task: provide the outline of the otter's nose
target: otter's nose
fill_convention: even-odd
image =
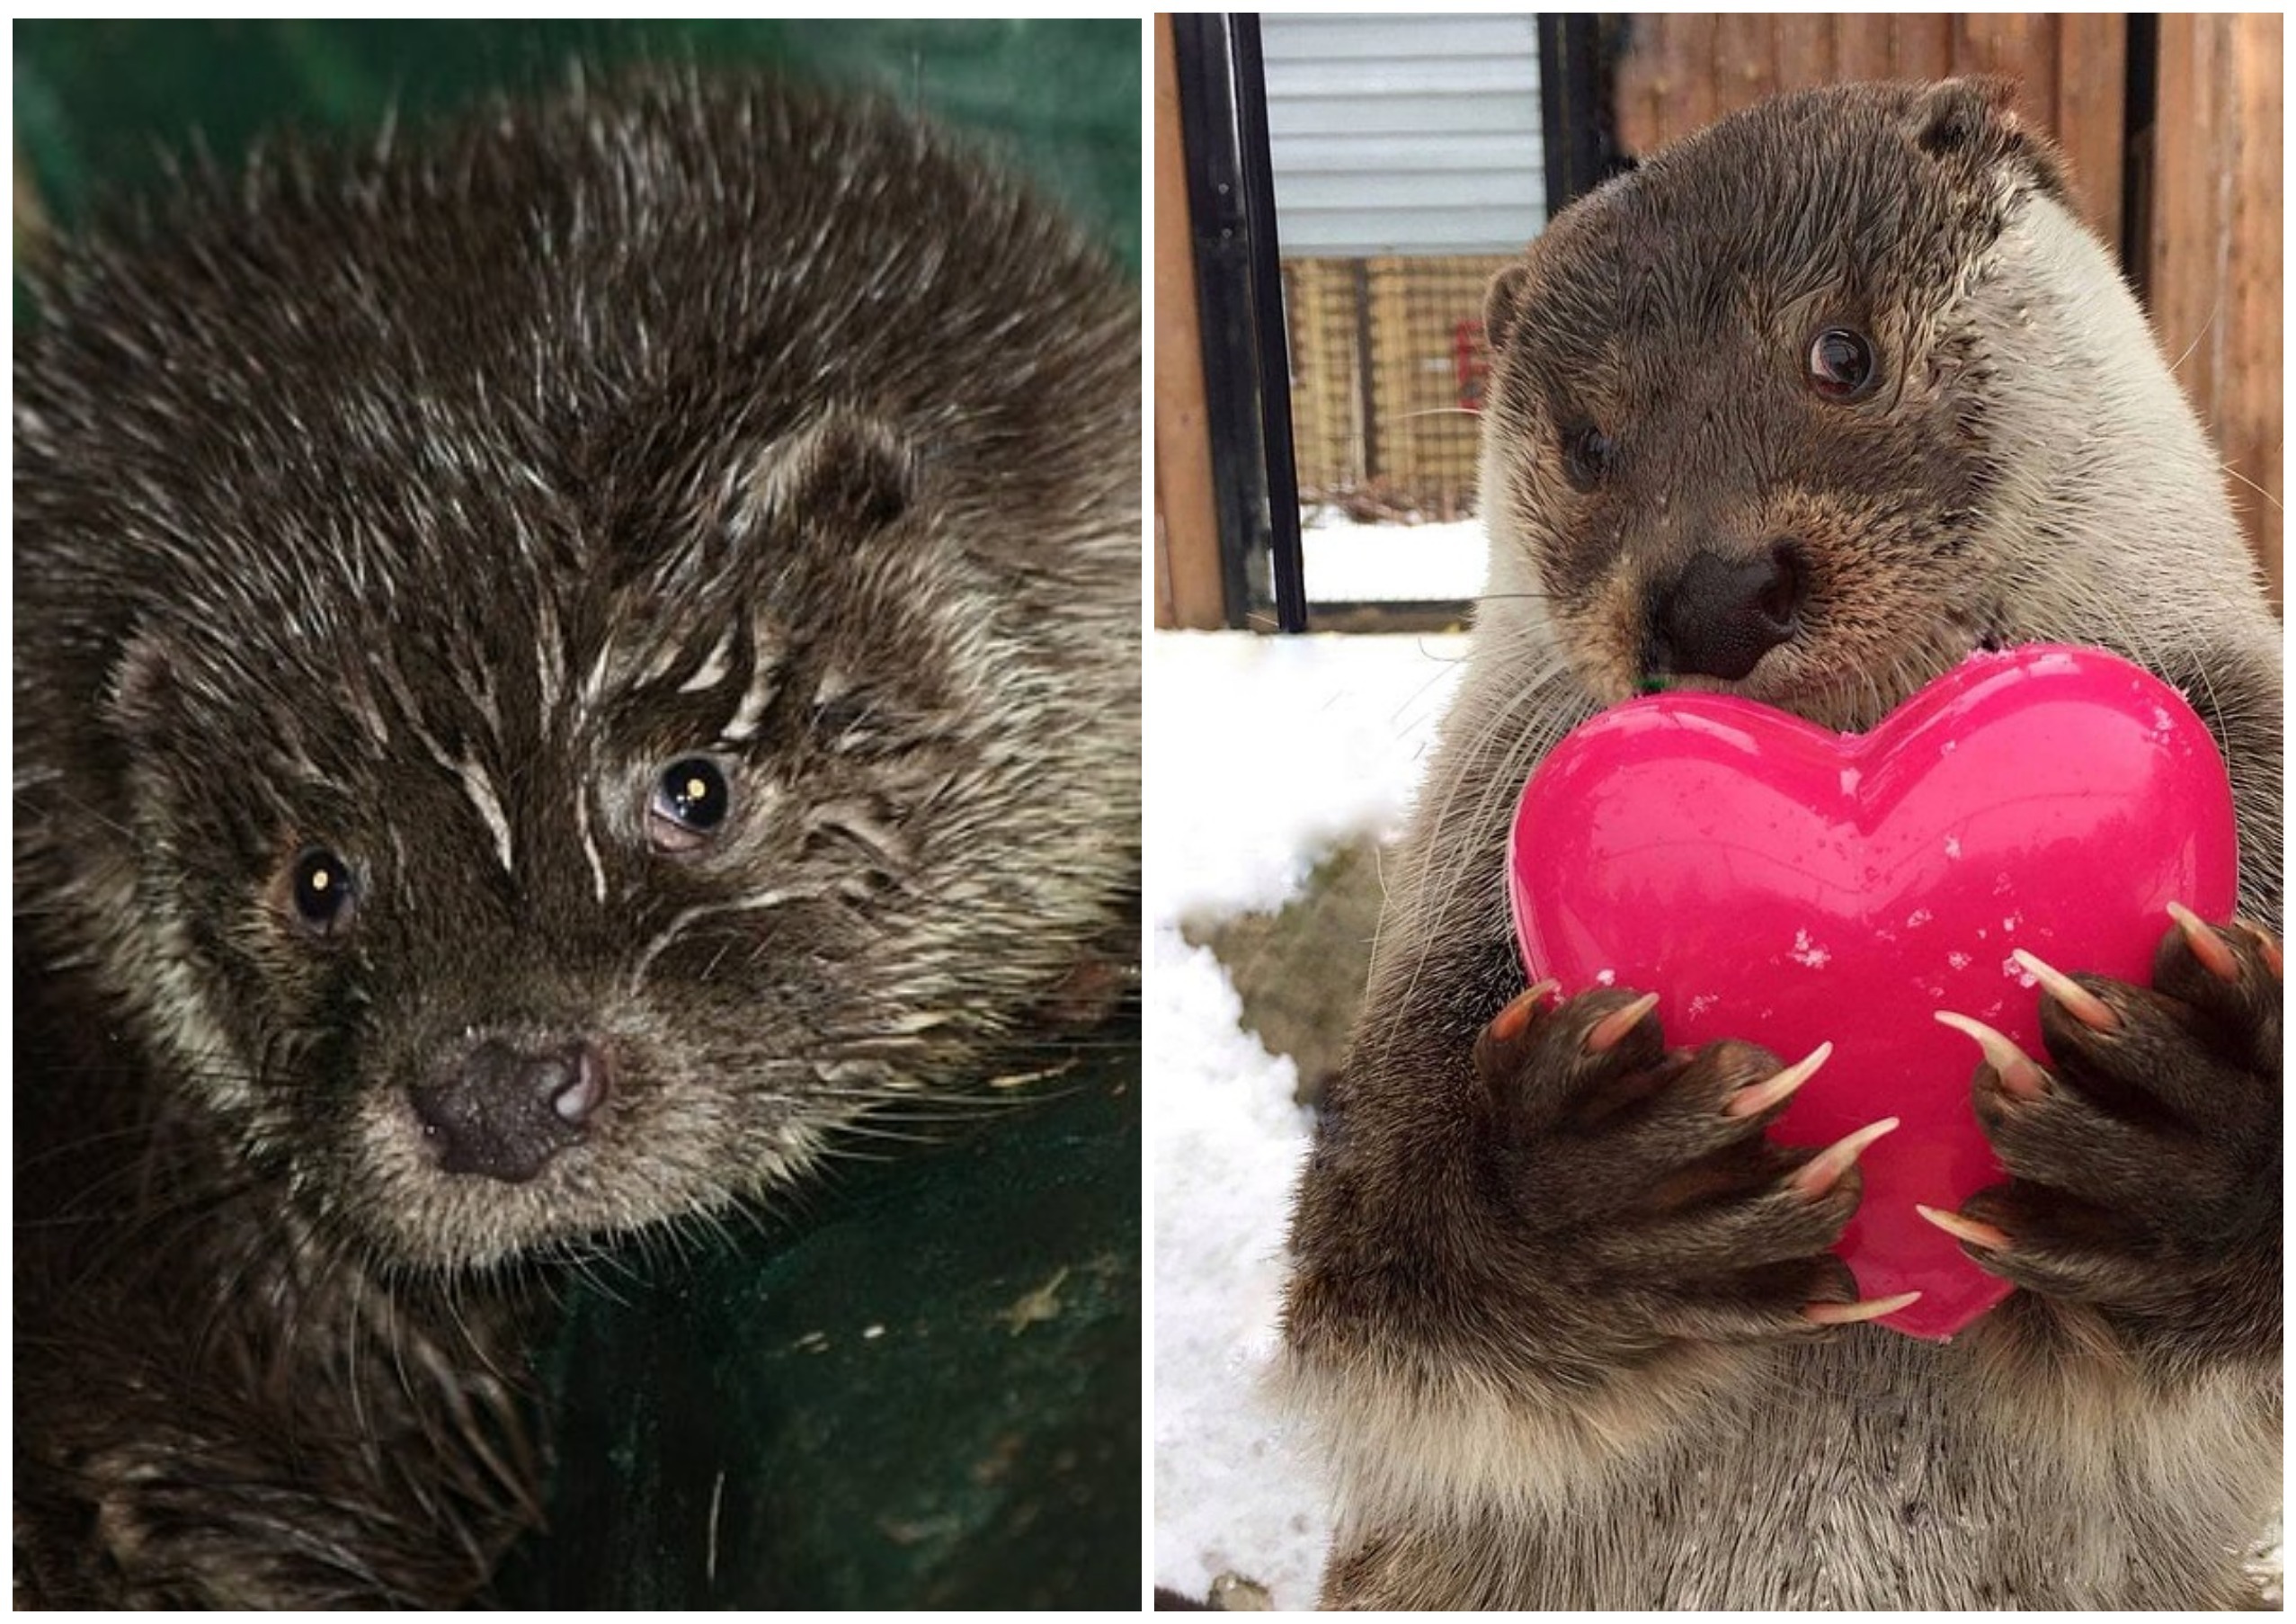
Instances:
[[[454,1173],[476,1173],[509,1182],[530,1182],[559,1150],[580,1140],[610,1092],[610,1069],[602,1052],[584,1040],[551,1047],[526,1048],[490,1038],[449,1058],[428,1079],[411,1087],[408,1093],[442,1170]]]
[[[1806,570],[1797,543],[1780,540],[1762,554],[1747,558],[1703,550],[1695,555],[1673,580],[1658,587],[1651,607],[1651,663],[1654,672],[1707,675],[1732,681],[1746,676],[1767,651],[1794,636],[1806,587]]]

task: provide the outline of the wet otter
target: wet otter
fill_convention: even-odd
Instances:
[[[537,1452],[520,1352],[534,1261],[582,1260],[601,1237],[718,1210],[796,1177],[857,1115],[961,1080],[1076,1024],[1135,929],[1139,518],[1137,299],[1100,254],[1023,190],[894,112],[761,82],[658,72],[345,156],[281,146],[237,177],[197,179],[147,228],[67,249],[16,362],[18,989],[17,1482],[19,1575],[49,1604],[445,1604],[471,1599],[531,1508]]]
[[[2042,1002],[2050,1066],[1989,1043],[1972,1101],[2011,1178],[1954,1218],[1971,1255],[2022,1289],[1952,1343],[1927,1344],[1875,1327],[1829,1246],[1859,1198],[1852,1154],[1788,1150],[1763,1136],[1800,1074],[1749,1044],[1669,1052],[1662,1009],[1608,988],[1556,1004],[1524,994],[1499,876],[1508,815],[1527,768],[1575,720],[1655,681],[1739,691],[1836,727],[1862,727],[1975,647],[2045,638],[2108,646],[2185,687],[2225,747],[2242,825],[2242,908],[2276,930],[2280,898],[2279,640],[2204,441],[2109,258],[2070,214],[2054,153],[2016,122],[1998,83],[1835,88],[1778,99],[1715,124],[1564,211],[1488,297],[1494,368],[1482,471],[1492,567],[1472,659],[1408,835],[1350,1058],[1326,1106],[1295,1208],[1285,1378],[1337,1461],[1341,1503],[1324,1602],[1358,1607],[2142,1607],[2229,1603],[2280,1484],[2280,955],[2263,928],[2169,929],[2149,988],[2060,977]]]

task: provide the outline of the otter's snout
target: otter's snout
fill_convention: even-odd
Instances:
[[[1807,570],[1798,543],[1779,540],[1764,553],[1745,558],[1702,549],[1671,580],[1657,583],[1651,595],[1646,665],[1652,674],[1697,674],[1733,681],[1747,676],[1768,650],[1795,635],[1807,584]]]
[[[530,1182],[557,1152],[580,1139],[609,1093],[610,1071],[602,1051],[587,1040],[530,1048],[488,1038],[446,1062],[431,1078],[410,1088],[410,1098],[443,1172],[476,1173],[510,1182]]]

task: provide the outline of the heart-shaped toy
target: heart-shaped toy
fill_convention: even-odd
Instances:
[[[1606,985],[1656,992],[1669,1046],[1743,1038],[1794,1062],[1828,1040],[1836,1050],[1775,1125],[1783,1143],[1821,1146],[1886,1116],[1902,1122],[1860,1156],[1864,1195],[1838,1249],[1868,1299],[1918,1289],[1923,1298],[1882,1322],[1918,1337],[1946,1338],[2009,1291],[1914,1212],[1915,1202],[1949,1210],[2002,1176],[1969,1102],[1976,1046],[1933,1019],[1940,1009],[1975,1017],[2041,1059],[2037,986],[2010,954],[2025,948],[2050,965],[2146,984],[2172,900],[2221,920],[2235,904],[2237,847],[2229,781],[2214,739],[2175,688],[2098,649],[2036,645],[1971,657],[1915,695],[1866,735],[1838,735],[1743,698],[1689,692],[1638,699],[1601,713],[1561,741],[1535,772],[1517,808],[1509,855],[1509,887],[1518,939],[1532,978],[1558,977],[1566,995]]]

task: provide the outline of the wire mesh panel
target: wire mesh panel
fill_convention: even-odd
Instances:
[[[1302,495],[1313,501],[1363,485],[1370,462],[1364,388],[1365,360],[1358,333],[1367,308],[1359,294],[1365,262],[1347,259],[1311,258],[1283,261],[1286,319],[1289,331],[1295,460]]]
[[[1358,517],[1455,518],[1472,511],[1479,411],[1489,362],[1481,323],[1484,291],[1508,255],[1286,260],[1284,272],[1292,344],[1295,429],[1303,500],[1340,506]]]

